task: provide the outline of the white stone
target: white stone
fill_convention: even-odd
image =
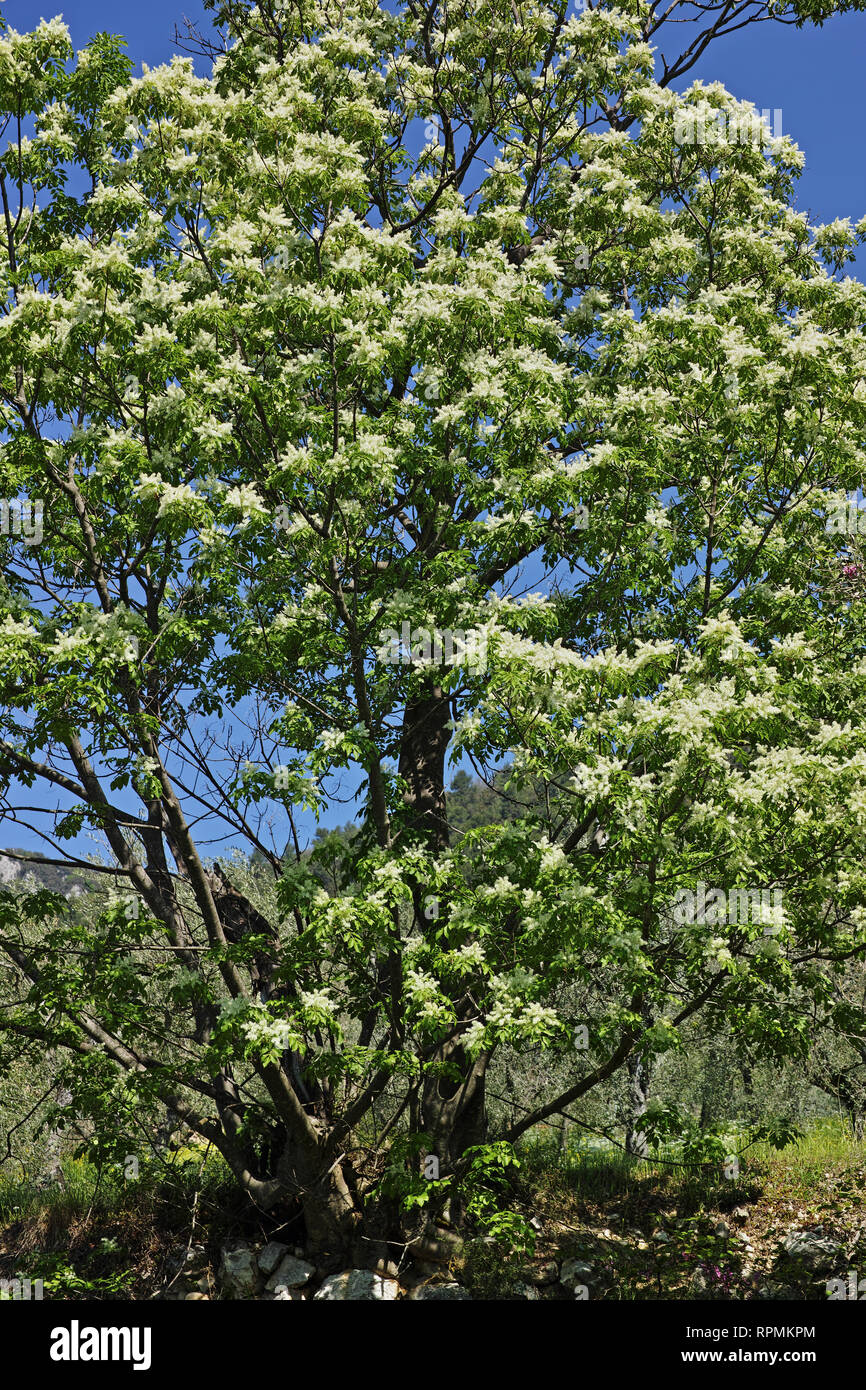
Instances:
[[[568,1259],[562,1263],[560,1275],[560,1282],[568,1286],[584,1282],[593,1272],[593,1266],[587,1262],[574,1259]]]
[[[220,1273],[220,1283],[223,1291],[231,1297],[240,1298],[252,1297],[258,1292],[259,1280],[254,1253],[247,1244],[238,1242],[232,1245],[226,1245],[221,1248]]]
[[[396,1280],[383,1277],[371,1271],[363,1270],[350,1270],[333,1275],[326,1279],[315,1296],[315,1300],[344,1301],[359,1301],[363,1300],[386,1301],[393,1301],[398,1298],[399,1286]]]
[[[314,1267],[288,1254],[281,1259],[280,1263],[267,1282],[266,1289],[271,1292],[275,1292],[281,1288],[289,1289],[301,1287],[308,1283],[314,1272]]]

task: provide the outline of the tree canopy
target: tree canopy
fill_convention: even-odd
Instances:
[[[518,0],[406,5],[230,2],[214,10],[228,37],[206,77],[184,56],[134,79],[121,41],[101,34],[76,56],[60,20],[0,36],[4,313],[0,316],[1,490],[11,504],[42,503],[42,535],[0,535],[0,771],[6,820],[38,829],[49,857],[81,864],[80,834],[99,837],[104,875],[126,885],[91,925],[47,892],[0,894],[7,1046],[60,1049],[76,1106],[99,1106],[104,1133],[126,1108],[168,1106],[217,1148],[260,1206],[299,1201],[312,1244],[334,1248],[388,1217],[389,1201],[472,1204],[523,1133],[630,1066],[672,1048],[695,1015],[776,1055],[804,1055],[818,1022],[863,1033],[864,1015],[835,985],[864,950],[864,574],[857,528],[827,525],[864,478],[866,290],[844,272],[866,225],[811,226],[794,202],[803,153],[717,84],[671,90],[709,41],[749,17],[819,22],[847,5],[711,5],[691,46],[656,69],[662,12],[640,0],[579,10]],[[491,1124],[484,1080],[507,1049],[555,1057],[549,1089],[515,1122]],[[510,810],[464,829],[449,826],[446,783],[460,761],[481,770]],[[339,840],[351,874],[323,875],[333,836],[307,852],[302,819],[358,789],[358,833]],[[229,845],[269,867],[254,904],[230,884]],[[419,1147],[440,1160],[441,1185],[418,1178]],[[678,894],[703,892],[713,911],[677,913]],[[758,892],[759,911],[730,912],[730,894]]]

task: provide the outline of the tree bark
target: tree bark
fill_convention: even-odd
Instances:
[[[646,1111],[649,1100],[651,1081],[651,1064],[641,1054],[635,1053],[629,1059],[627,1066],[629,1085],[629,1117],[625,1139],[626,1152],[640,1158],[646,1158],[648,1154],[647,1138],[640,1126],[640,1120]]]
[[[439,686],[434,686],[428,694],[414,698],[407,703],[403,723],[398,771],[408,784],[405,800],[411,811],[408,829],[426,841],[434,852],[448,847],[449,837],[444,779],[446,754],[451,732],[449,725],[451,718],[450,702]]]
[[[466,1149],[486,1141],[488,1131],[485,1086],[487,1058],[483,1056],[474,1061],[468,1057],[458,1040],[451,1039],[435,1051],[420,1097],[420,1123],[431,1141],[431,1152],[439,1158],[442,1175],[450,1173]],[[449,839],[445,785],[445,762],[450,735],[451,705],[440,686],[432,686],[426,693],[407,702],[402,733],[399,772],[407,781],[406,804],[412,809],[407,830],[425,841],[433,853],[448,847]],[[440,1065],[455,1069],[457,1076],[438,1074]]]

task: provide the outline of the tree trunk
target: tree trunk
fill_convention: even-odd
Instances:
[[[410,831],[424,840],[434,852],[448,847],[449,837],[444,780],[446,752],[451,733],[449,726],[451,718],[450,702],[439,686],[433,686],[427,695],[414,698],[407,703],[403,724],[398,772],[407,782],[406,804],[411,808]]]
[[[468,1149],[486,1142],[488,1127],[485,1080],[488,1057],[483,1054],[473,1062],[457,1042],[444,1043],[437,1052],[435,1062],[444,1062],[457,1069],[460,1079],[432,1072],[426,1076],[421,1097],[421,1122],[431,1141],[431,1151],[439,1160],[440,1176],[445,1177],[453,1173],[460,1159]],[[457,1225],[463,1215],[462,1204],[456,1195],[451,1196],[446,1214],[450,1221]]]
[[[650,1061],[639,1054],[633,1054],[627,1064],[629,1083],[629,1116],[625,1139],[626,1152],[640,1158],[645,1158],[649,1155],[646,1137],[640,1126],[640,1120],[647,1108],[650,1093],[651,1075]]]
[[[313,1256],[333,1255],[348,1258],[361,1218],[339,1167],[327,1176],[309,1192],[305,1193],[301,1202],[307,1238],[306,1249]]]
[[[487,1060],[483,1054],[473,1063],[459,1044],[450,1041],[439,1049],[436,1060],[446,1062],[457,1069],[460,1079],[430,1073],[426,1078],[422,1092],[421,1112],[425,1130],[431,1136],[431,1151],[439,1158],[442,1171],[450,1171],[466,1149],[485,1141],[487,1132],[486,1098],[484,1082]]]
[[[313,1257],[336,1256],[348,1258],[362,1218],[358,1203],[350,1190],[341,1162],[329,1165],[319,1149],[301,1155],[291,1164],[285,1154],[278,1168],[278,1175],[288,1195],[295,1193],[299,1200],[306,1230],[306,1249]]]
[[[451,704],[439,686],[431,686],[426,693],[406,703],[398,771],[407,781],[406,803],[411,809],[409,832],[425,841],[434,853],[447,847],[449,842],[445,788],[445,760],[450,736]],[[485,1089],[486,1057],[472,1061],[454,1039],[440,1046],[431,1061],[431,1070],[424,1083],[420,1100],[420,1123],[431,1140],[431,1151],[439,1159],[442,1176],[450,1172],[468,1147],[486,1142],[487,1120]],[[436,1074],[439,1066],[446,1064],[456,1070],[457,1076]]]

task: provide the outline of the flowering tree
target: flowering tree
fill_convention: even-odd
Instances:
[[[397,1231],[389,1200],[473,1203],[521,1134],[629,1068],[638,1077],[696,1014],[777,1055],[805,1051],[812,1021],[833,1023],[836,973],[866,952],[861,834],[866,822],[862,588],[851,578],[851,538],[826,523],[862,480],[866,394],[863,287],[841,273],[861,233],[843,221],[814,229],[792,204],[802,154],[719,87],[668,88],[740,10],[711,6],[700,38],[657,75],[650,43],[664,17],[645,3],[578,10],[517,0],[387,8],[272,1],[219,7],[231,41],[204,78],[182,57],[133,81],[120,43],[101,35],[76,58],[60,21],[0,37],[0,102],[12,138],[2,160],[6,308],[0,321],[1,485],[10,519],[0,600],[0,768],[7,819],[36,827],[59,860],[83,864],[76,837],[89,829],[107,853],[90,871],[124,887],[101,911],[98,935],[46,893],[0,895],[8,1046],[61,1049],[74,1105],[111,1134],[110,1116],[167,1106],[216,1147],[257,1205],[300,1203],[312,1247],[344,1251],[359,1232]],[[450,835],[445,769],[461,757],[535,791],[505,822]],[[486,1076],[506,1049],[544,1051],[568,1079],[498,1131],[488,1123]],[[341,844],[352,865],[327,888],[302,845],[297,810],[318,811],[340,785],[363,795],[360,833]],[[256,852],[272,873],[255,904],[212,861],[227,842]],[[739,8],[802,22],[846,7]],[[40,527],[10,524],[26,501],[42,504]],[[846,1037],[863,1029],[863,1016],[844,1002]],[[272,834],[275,817],[291,828],[287,852]]]

